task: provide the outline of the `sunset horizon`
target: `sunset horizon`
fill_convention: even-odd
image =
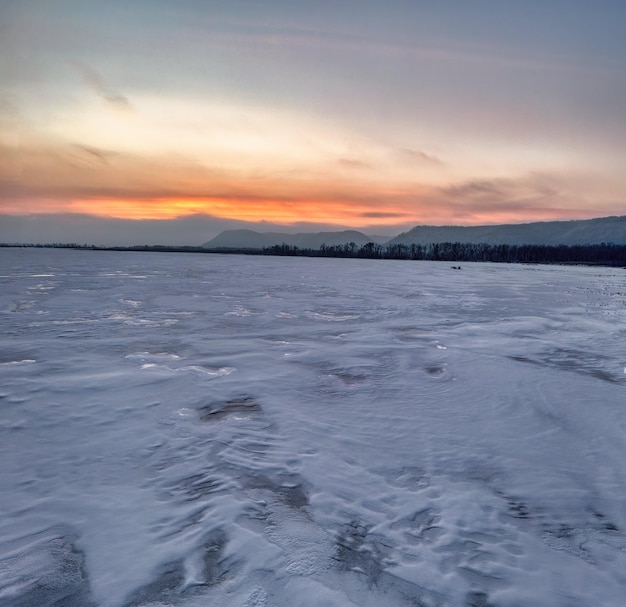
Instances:
[[[626,178],[623,173],[626,132],[621,112],[626,100],[626,79],[621,59],[626,49],[616,24],[624,11],[611,1],[592,7],[534,3],[519,7],[513,3],[439,6],[394,2],[384,11],[375,3],[295,7],[279,1],[263,4],[133,3],[11,2],[0,8],[2,35],[0,43],[0,223],[16,216],[48,215],[52,222],[71,212],[105,220],[176,221],[196,215],[215,223],[215,232],[225,222],[298,229],[305,225],[395,233],[417,225],[483,225],[592,218],[623,214],[626,207]]]

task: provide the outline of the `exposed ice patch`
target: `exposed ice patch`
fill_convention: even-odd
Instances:
[[[211,377],[219,377],[229,375],[235,371],[236,371],[236,367],[222,367],[216,368],[206,367],[198,365],[190,365],[177,368],[176,371],[181,372],[192,372],[201,375]]]
[[[131,319],[133,318],[124,320],[124,324],[131,326],[154,327],[165,327],[174,325],[180,321],[174,318],[157,320],[149,319]],[[123,319],[125,315],[118,315],[115,319]]]
[[[140,366],[140,369],[145,370],[150,370],[150,369],[167,371],[172,372],[176,371],[175,370],[165,365],[160,365],[156,363],[145,363]]]
[[[254,311],[243,306],[234,306],[233,309],[225,313],[226,316],[247,317],[251,316],[256,313]]]
[[[361,317],[357,314],[344,314],[333,312],[325,312],[305,311],[304,314],[307,317],[314,320],[319,320],[331,322],[341,322],[351,320],[355,320]]]
[[[36,305],[35,301],[30,300],[28,301],[21,301],[14,304],[10,309],[11,312],[22,312],[32,308]]]
[[[18,360],[0,361],[0,365],[12,366],[17,365],[27,365],[32,364],[38,362],[34,359],[20,359]]]
[[[168,360],[180,360],[181,356],[174,353],[164,352],[153,352],[139,352],[128,354],[124,357],[128,359],[149,360],[157,361]]]

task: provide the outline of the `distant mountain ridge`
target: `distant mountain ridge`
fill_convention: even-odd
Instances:
[[[501,244],[514,245],[579,245],[609,243],[626,245],[626,216],[613,216],[586,220],[574,220],[474,226],[441,226],[419,225],[384,242],[381,237],[367,235],[355,230],[331,232],[302,233],[258,232],[249,229],[227,230],[200,246],[211,249],[236,249],[241,248],[258,249],[284,244],[305,249],[319,249],[322,245],[335,246],[353,242],[358,248],[370,242],[382,244],[426,245],[435,243],[452,242],[497,245]]]
[[[201,245],[204,248],[214,249],[223,248],[244,248],[259,249],[276,245],[285,244],[305,249],[318,249],[323,245],[334,246],[354,242],[358,247],[375,240],[358,231],[352,230],[333,232],[301,233],[292,234],[275,232],[262,233],[246,229],[224,231],[211,240]]]
[[[434,226],[420,225],[389,240],[387,244],[424,245],[435,243],[452,242],[498,245],[498,244],[519,245],[578,245],[607,243],[626,244],[626,216],[613,216],[587,220],[576,220],[476,226]]]

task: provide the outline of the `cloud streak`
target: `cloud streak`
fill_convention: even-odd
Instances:
[[[132,108],[129,99],[118,91],[114,90],[104,79],[98,71],[78,61],[71,61],[71,65],[76,69],[84,83],[111,108],[120,111],[130,111]]]
[[[398,154],[402,159],[419,164],[441,167],[445,164],[440,158],[436,156],[417,149],[405,148],[398,150]]]

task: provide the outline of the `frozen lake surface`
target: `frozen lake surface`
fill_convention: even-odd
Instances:
[[[0,249],[0,607],[338,607],[433,606],[468,607],[624,607],[626,594],[626,271],[608,268],[467,264],[459,272],[446,263],[24,249]]]

